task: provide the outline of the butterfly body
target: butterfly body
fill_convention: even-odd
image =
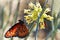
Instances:
[[[26,26],[23,21],[19,20],[19,23],[18,23],[13,26],[6,32],[5,37],[7,38],[14,37],[18,37],[22,38],[26,37],[29,33],[29,31],[27,27]]]

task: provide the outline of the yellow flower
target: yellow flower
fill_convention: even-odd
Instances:
[[[50,8],[46,8],[46,9],[43,14],[42,16],[45,16],[43,17],[50,21],[54,20],[53,19],[53,17],[50,17],[52,16],[45,14],[51,11]]]
[[[41,12],[42,10],[42,8],[39,2],[36,2],[36,6],[38,10],[38,12]]]
[[[31,14],[31,10],[29,9],[24,9],[24,13],[27,14]]]
[[[27,23],[29,24],[33,22],[34,21],[36,21],[39,15],[42,11],[42,8],[39,2],[36,2],[36,5],[31,2],[30,1],[29,6],[31,9],[24,9],[24,13],[29,14],[25,16],[24,16]],[[54,20],[53,19],[53,17],[50,17],[52,16],[45,14],[51,11],[50,8],[46,8],[44,12],[41,16],[39,20],[40,24],[40,29],[45,29],[44,18],[45,18],[50,21]],[[35,27],[36,29],[36,24]],[[31,10],[32,9],[34,10]]]
[[[39,21],[40,23],[40,29],[45,29],[44,21],[44,17],[45,18],[50,21],[54,20],[53,19],[53,17],[50,17],[52,16],[45,14],[51,11],[49,8],[46,8],[46,9],[42,15]]]
[[[36,6],[38,7],[42,7],[41,6],[39,2],[36,2]]]
[[[50,8],[46,8],[44,12],[45,14],[51,11],[51,9]]]
[[[29,16],[24,16],[27,23],[29,24],[33,22],[31,17]]]
[[[35,7],[34,5],[34,10],[30,13],[32,13],[32,17],[33,21],[37,20],[39,14],[41,13],[42,9],[40,4],[38,2],[38,5],[37,3]]]
[[[44,22],[40,22],[40,29],[45,29],[45,27]]]
[[[48,15],[46,19],[52,21],[54,18],[49,15]]]
[[[37,20],[38,14],[35,10],[33,11],[31,16],[34,21]]]
[[[40,29],[45,29],[44,20],[44,16],[41,16],[40,21],[39,19],[40,25]]]
[[[34,5],[31,1],[28,6],[33,9],[35,5],[35,3]]]
[[[38,15],[41,13],[42,9],[40,3],[36,2],[38,3],[36,5],[31,2],[29,4],[30,8],[34,9],[31,11],[31,9],[24,9],[24,13],[29,14],[26,16],[30,15],[30,16],[25,18],[27,22],[28,21],[29,21],[30,24],[30,21],[28,20],[26,19],[31,18],[33,20],[31,21],[36,21],[38,17]]]
[[[33,28],[34,26],[33,31],[36,31],[37,25],[37,23],[34,23],[34,24]]]

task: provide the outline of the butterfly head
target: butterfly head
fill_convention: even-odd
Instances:
[[[25,23],[21,20],[19,20],[20,25],[21,24],[23,24]]]

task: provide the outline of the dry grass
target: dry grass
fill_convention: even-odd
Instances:
[[[27,0],[29,1],[25,0],[18,0],[20,1],[16,0],[11,0],[9,1],[5,0],[1,0],[0,3],[0,39],[3,40],[1,39],[6,40],[25,40],[17,37],[11,38],[5,38],[4,35],[7,30],[13,25],[18,22],[19,19],[23,20],[23,15],[24,17],[23,13],[23,10],[26,8],[28,8],[27,5],[30,1],[35,2],[35,0]],[[52,10],[52,14],[54,18],[53,23],[52,27],[53,25],[54,27],[54,29],[51,35],[49,33],[47,39],[47,40],[53,40],[54,36],[55,38],[56,40],[60,40],[59,34],[60,36],[60,29],[58,32],[57,29],[59,23],[60,25],[60,20],[59,22],[60,16],[60,12],[58,13],[54,13],[54,10]],[[38,36],[37,39],[39,40],[45,40],[46,36],[46,34],[42,31],[43,32],[38,32]],[[28,36],[26,40],[35,40],[36,37],[33,35],[35,33],[31,32],[32,33]],[[55,15],[58,14],[58,16]],[[53,35],[54,33],[55,35]],[[51,36],[52,34],[53,36]],[[41,3],[42,3],[42,2],[41,1]],[[53,6],[53,5],[52,4],[52,6]],[[52,7],[52,9],[53,9],[53,8]],[[37,22],[37,24],[38,24],[38,23]],[[31,26],[31,25],[30,24],[30,26]],[[55,34],[55,33],[56,33],[57,34]],[[43,38],[44,36],[44,39]],[[52,38],[53,39],[51,39],[51,38]]]

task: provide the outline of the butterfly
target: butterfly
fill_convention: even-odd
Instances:
[[[7,38],[14,37],[18,37],[23,38],[29,35],[29,30],[26,26],[23,21],[19,20],[19,22],[14,25],[5,33],[5,37]]]

